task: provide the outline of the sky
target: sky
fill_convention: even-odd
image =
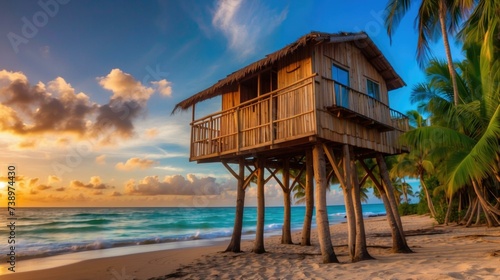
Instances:
[[[416,108],[409,101],[411,87],[426,78],[415,60],[417,38],[414,26],[416,6],[404,17],[390,42],[383,25],[383,17],[386,1],[265,1],[261,0],[165,1],[8,0],[0,2],[0,203],[7,205],[7,191],[6,186],[8,166],[16,166],[16,204],[21,207],[124,206],[230,206],[235,204],[236,182],[221,164],[198,164],[189,161],[190,111],[170,115],[175,104],[208,87],[227,75],[283,47],[312,31],[336,33],[366,31],[408,86],[389,93],[391,108],[404,112]],[[271,180],[266,187],[266,205],[282,205],[281,189]],[[220,110],[220,99],[214,98],[197,107],[196,116],[200,117]],[[328,204],[343,204],[342,193],[337,187],[328,193]],[[256,189],[252,187],[247,190],[246,206],[256,205]],[[432,47],[434,57],[445,58],[442,43],[437,41]],[[460,47],[454,43],[452,50],[455,59],[461,58]],[[372,197],[369,202],[380,202]]]

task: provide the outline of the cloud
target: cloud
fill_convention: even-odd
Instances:
[[[2,121],[0,121],[0,128],[1,130],[23,135],[28,134],[38,134],[46,132],[66,132],[75,133],[81,135],[85,133],[85,127],[86,119],[95,109],[95,104],[90,103],[88,96],[83,93],[75,94],[75,90],[63,78],[59,77],[49,83],[47,88],[41,81],[36,85],[32,86],[25,75],[19,72],[9,72],[3,69],[0,73],[0,97]]]
[[[117,191],[114,191],[109,195],[115,197],[122,196],[122,194],[121,193]]]
[[[135,135],[134,123],[146,110],[146,103],[151,96],[156,91],[163,95],[171,95],[171,89],[170,82],[163,80],[152,82],[154,87],[145,86],[129,74],[125,73],[119,69],[113,69],[107,76],[99,77],[98,82],[102,87],[114,93],[106,104],[98,104],[92,101],[88,95],[82,92],[78,92],[63,77],[58,77],[46,84],[39,82],[33,86],[22,72],[12,72],[5,70],[0,70],[0,132],[9,132],[16,135],[26,137],[33,137],[19,142],[18,147],[26,149],[36,147],[41,135],[56,133],[57,144],[64,144],[70,141],[66,136],[70,134],[73,138],[82,139],[97,139],[99,144],[112,144],[121,139],[128,139]]]
[[[102,105],[98,109],[98,113],[95,124],[91,127],[91,134],[93,138],[102,138],[101,143],[106,144],[112,144],[116,140],[116,136],[125,139],[129,138],[134,135],[134,129],[133,120],[140,116],[140,114],[143,108],[137,101],[131,100],[127,101],[117,100],[111,100],[109,104]]]
[[[167,171],[176,172],[181,172],[185,170],[182,168],[170,166],[158,166],[153,168]]]
[[[99,155],[101,156],[97,156],[95,159],[95,162],[100,165],[102,165],[106,164],[106,155]]]
[[[114,188],[114,187],[107,184],[104,184],[99,176],[95,176],[91,177],[90,182],[86,184],[81,181],[77,180],[72,180],[70,183],[70,188],[72,188],[79,189],[77,188],[92,189],[97,190],[110,189]]]
[[[136,100],[145,101],[149,99],[151,95],[155,92],[153,88],[147,87],[140,82],[136,80],[129,74],[125,73],[119,69],[112,69],[110,73],[107,76],[98,78],[99,84],[104,88],[113,92],[111,99]]]
[[[146,159],[142,159],[134,157],[129,159],[124,163],[120,162],[115,165],[116,169],[124,171],[128,171],[138,169],[145,169],[150,168],[154,165],[159,163],[156,161]]]
[[[239,53],[244,57],[254,52],[258,44],[265,36],[269,34],[284,21],[287,15],[287,8],[280,12],[272,10],[257,1],[229,0],[219,0],[216,6],[216,10],[212,19],[212,25],[223,32],[229,42],[229,48]]]
[[[38,185],[36,188],[36,190],[41,191],[46,190],[52,188],[52,187],[48,185],[45,185],[41,184],[43,185]]]
[[[164,79],[157,81],[150,82],[157,87],[157,91],[163,96],[171,97],[172,93],[172,91],[171,82],[168,81]]]
[[[211,195],[219,195],[225,190],[224,186],[216,182],[215,178],[211,177],[206,177],[200,178],[189,173],[186,178],[180,175],[166,176],[162,181],[156,176],[147,176],[137,183],[133,180],[129,180],[125,185],[125,194],[132,195],[192,195],[196,196]]]
[[[147,129],[146,132],[146,136],[151,139],[156,138],[154,137],[158,136],[159,132],[157,128],[150,128],[152,129]]]
[[[54,175],[50,175],[47,180],[48,182],[48,184],[54,183],[61,182],[61,180],[58,176]]]

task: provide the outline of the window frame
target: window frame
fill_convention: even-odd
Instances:
[[[372,79],[366,78],[366,95],[370,96],[370,97],[379,101],[381,101],[381,90],[380,83]],[[370,86],[369,88],[370,83],[377,86],[377,92],[373,94],[375,95],[373,97],[370,93]]]

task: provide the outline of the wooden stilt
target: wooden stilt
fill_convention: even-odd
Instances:
[[[289,159],[285,157],[283,164],[282,178],[283,188],[284,212],[284,222],[282,232],[282,237],[281,244],[293,244],[291,234],[291,200],[290,196],[291,192],[290,185],[290,180]]]
[[[259,158],[257,161],[257,205],[258,203],[257,212],[257,218],[256,235],[253,252],[258,254],[265,253],[264,242],[264,230],[265,208],[264,185],[265,184],[264,175],[265,168],[263,160]]]

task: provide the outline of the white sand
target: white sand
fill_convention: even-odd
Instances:
[[[267,253],[259,255],[251,253],[252,241],[243,241],[242,246],[244,253],[221,253],[228,243],[207,247],[169,250],[90,260],[55,268],[30,272],[6,274],[1,279],[27,280],[32,279],[108,279],[115,280],[156,278],[161,279],[262,279],[489,279],[500,279],[500,229],[483,227],[471,228],[452,226],[434,226],[432,220],[425,216],[408,216],[403,218],[405,232],[426,229],[440,234],[409,235],[406,240],[415,253],[409,254],[391,254],[391,239],[387,221],[382,217],[368,219],[365,223],[370,254],[377,259],[350,264],[346,249],[346,224],[332,225],[332,239],[340,264],[322,264],[316,236],[313,230],[313,246],[281,245],[279,236],[267,238],[265,245]],[[300,242],[300,232],[293,234],[293,242]]]

